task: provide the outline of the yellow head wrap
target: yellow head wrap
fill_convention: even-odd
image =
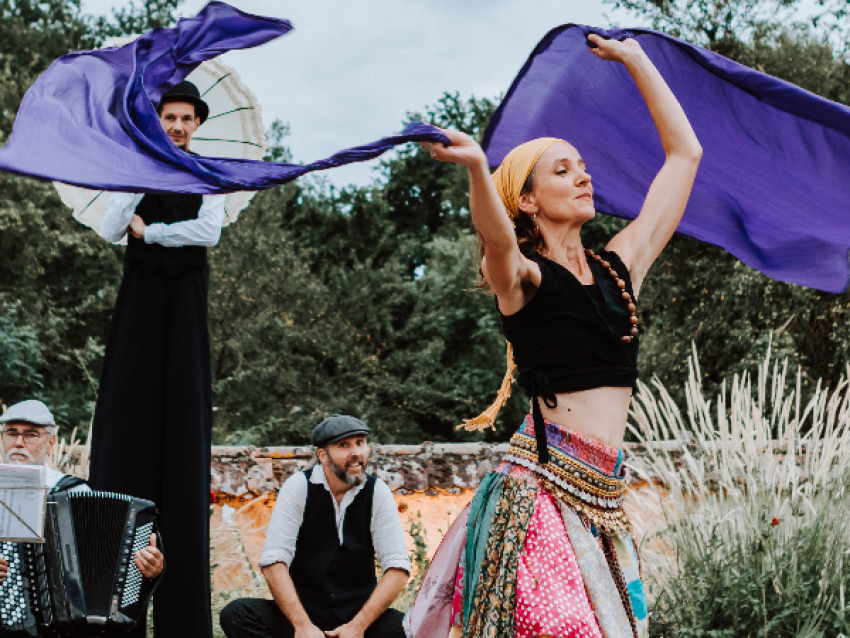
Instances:
[[[544,152],[553,145],[564,140],[549,137],[531,140],[513,149],[504,159],[500,166],[492,176],[497,191],[510,217],[515,218],[520,213],[519,200],[522,189],[533,169]]]

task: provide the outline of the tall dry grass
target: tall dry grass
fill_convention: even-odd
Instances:
[[[74,428],[68,441],[63,438],[58,438],[57,442],[48,458],[48,464],[55,469],[64,473],[87,479],[89,474],[92,429],[90,426],[85,444],[81,444],[77,436],[77,429]]]
[[[653,635],[701,638],[774,637],[797,636],[834,638],[850,631],[850,502],[848,496],[850,461],[850,384],[845,376],[835,388],[816,387],[804,397],[800,374],[790,376],[786,362],[771,361],[770,350],[754,374],[734,375],[713,403],[703,394],[696,350],[689,359],[689,376],[686,383],[687,408],[684,415],[657,379],[651,387],[641,384],[632,403],[630,431],[648,448],[644,461],[631,463],[633,470],[657,487],[641,497],[645,517],[659,522],[644,543],[644,573],[651,594],[651,630]]]

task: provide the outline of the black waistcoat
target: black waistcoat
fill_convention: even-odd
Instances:
[[[343,525],[343,543],[340,544],[335,521],[336,517],[331,494],[324,486],[310,482],[312,468],[304,472],[308,481],[308,493],[303,520],[296,542],[296,551],[289,569],[298,596],[308,615],[315,624],[321,624],[333,615],[344,622],[349,622],[361,609],[377,585],[374,549],[371,534],[371,523],[375,478],[368,475],[366,483],[346,510]]]
[[[176,275],[191,269],[205,266],[207,262],[206,248],[202,246],[167,247],[157,244],[147,244],[144,240],[128,235],[128,244],[124,259],[133,262],[152,272],[163,267],[169,274]],[[169,224],[193,219],[197,219],[203,200],[202,195],[188,194],[146,194],[134,212],[148,225],[158,223]]]

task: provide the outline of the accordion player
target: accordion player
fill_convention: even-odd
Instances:
[[[160,577],[147,579],[137,565],[136,552],[148,547],[152,534],[156,535],[156,508],[153,502],[113,493],[83,491],[48,494],[43,543],[0,543],[0,553],[7,559],[6,576],[0,584],[0,634],[3,638],[54,637],[113,636],[133,629],[145,617],[146,605]]]

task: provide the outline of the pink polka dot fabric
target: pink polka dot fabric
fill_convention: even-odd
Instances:
[[[584,582],[558,508],[551,494],[542,488],[538,494],[524,547],[521,552],[517,575],[517,594],[515,624],[516,638],[530,638],[543,635],[558,638],[603,638],[585,589]]]

